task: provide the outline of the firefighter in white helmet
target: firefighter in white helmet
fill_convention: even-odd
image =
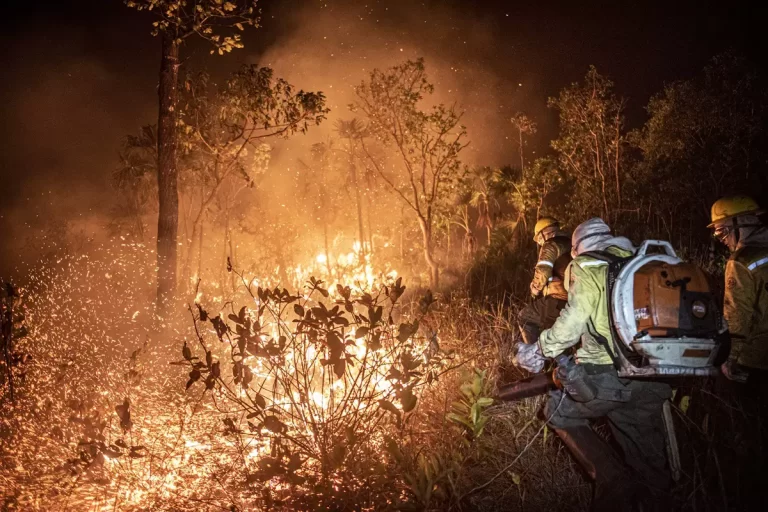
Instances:
[[[551,328],[541,332],[537,346],[521,346],[516,357],[517,364],[535,373],[543,369],[545,359],[558,357],[559,373],[565,390],[552,391],[544,411],[547,419],[577,460],[595,481],[594,510],[616,510],[629,509],[631,496],[637,489],[631,482],[643,482],[654,487],[667,487],[672,481],[667,467],[662,409],[664,401],[671,397],[671,387],[663,383],[619,378],[614,360],[616,347],[608,310],[607,282],[609,262],[632,256],[636,249],[627,238],[613,236],[608,225],[602,219],[593,218],[578,226],[572,236],[572,261],[567,270],[568,302]],[[623,450],[626,465],[621,463],[614,452],[591,428],[589,421],[601,417],[608,419],[615,437]],[[575,360],[562,356],[563,352],[580,343]],[[642,478],[632,478],[629,467]]]
[[[536,222],[534,229],[534,240],[540,247],[532,281],[529,286],[533,302],[522,308],[518,316],[518,322],[523,342],[527,344],[536,344],[541,330],[551,326],[565,305],[567,298],[564,281],[565,270],[571,259],[570,253],[571,247],[570,236],[561,230],[559,222],[551,217],[543,217]]]

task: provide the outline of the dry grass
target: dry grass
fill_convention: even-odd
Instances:
[[[490,418],[484,433],[476,442],[476,454],[464,463],[453,506],[457,509],[490,511],[513,510],[543,510],[554,506],[570,510],[587,510],[591,494],[591,486],[574,464],[559,439],[544,425],[540,413],[546,397],[535,397],[515,403],[499,403],[486,411]],[[441,333],[443,339],[453,340],[455,347],[444,347],[459,350],[467,360],[467,364],[489,370],[489,393],[500,383],[525,376],[510,364],[512,355],[511,350],[518,337],[516,322],[518,307],[500,302],[481,308],[462,295],[444,298],[442,309],[433,314],[434,329]],[[455,398],[458,382],[442,383],[446,394]],[[461,380],[455,374],[454,381]]]
[[[543,396],[514,403],[499,403],[485,410],[489,420],[482,435],[466,446],[460,429],[445,418],[453,401],[458,400],[460,387],[473,367],[487,370],[486,396],[491,396],[497,384],[525,376],[510,364],[512,347],[517,339],[516,317],[519,305],[507,298],[478,305],[461,292],[442,297],[436,310],[422,323],[421,334],[430,338],[436,332],[441,350],[454,353],[454,368],[441,375],[438,381],[424,387],[402,446],[406,460],[395,464],[386,454],[381,454],[387,470],[378,489],[402,496],[406,502],[415,502],[405,478],[417,470],[419,456],[439,455],[444,460],[455,460],[458,464],[453,481],[438,481],[446,492],[433,498],[422,510],[447,510],[512,511],[557,509],[566,510],[588,510],[592,488],[557,436],[544,426],[540,413],[544,400]],[[679,383],[677,397],[678,432],[684,464],[683,477],[669,497],[669,510],[738,510],[744,507],[742,462],[754,446],[754,429],[749,429],[748,402],[711,381]],[[29,464],[25,471],[34,471],[33,463],[46,470],[45,477],[36,479],[35,493],[41,500],[48,495],[52,501],[40,502],[37,510],[57,510],[55,493],[63,481],[70,488],[72,478],[59,479],[57,470],[65,459],[75,456],[80,424],[69,424],[62,408],[59,424],[65,438],[56,437],[56,422],[26,422],[27,437],[19,439],[32,448],[26,452]],[[4,410],[8,415],[0,421],[0,481],[4,482],[6,505],[21,500],[34,488],[17,471],[19,456],[11,452],[9,428],[25,418]],[[64,322],[48,333],[53,351],[76,330],[101,333],[101,327],[112,327],[115,319],[79,314],[80,323]],[[107,386],[101,373],[111,367],[93,361],[83,372],[112,392],[101,401],[101,415],[114,426],[114,406],[123,396],[120,386]],[[169,404],[138,393],[135,397],[135,425],[143,425],[154,415],[150,405],[160,407]],[[183,379],[169,379],[167,357],[157,355],[157,370],[171,389],[183,392]],[[181,505],[179,500],[171,509],[155,501],[155,510],[208,510],[200,502]],[[90,337],[84,347],[75,344],[77,354],[112,338]],[[376,489],[368,489],[371,503],[380,503],[383,510],[389,505],[378,498]],[[56,447],[43,459],[33,457],[41,447]],[[71,380],[59,389],[63,394],[73,390],[76,380]],[[113,377],[122,375],[125,367],[112,368]],[[199,421],[205,419],[190,408],[189,415]],[[126,338],[137,344],[130,329]],[[214,424],[207,431],[222,430]],[[39,420],[47,415],[34,413]],[[115,510],[127,510],[116,505]]]

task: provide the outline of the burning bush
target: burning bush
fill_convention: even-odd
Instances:
[[[292,509],[367,508],[399,500],[398,486],[393,486],[380,453],[393,434],[404,435],[421,393],[450,363],[449,357],[417,334],[420,319],[435,300],[428,293],[412,316],[403,314],[399,301],[405,289],[400,280],[373,293],[353,296],[349,287],[337,285],[333,299],[321,282],[311,277],[304,289],[294,295],[285,289],[247,288],[254,305],[212,317],[200,304],[192,311],[197,343],[184,345],[181,363],[189,369],[187,388],[204,387],[211,395],[211,403],[222,416],[223,434],[230,439],[231,461],[237,461],[234,483],[247,486],[239,507],[274,507],[282,504]]]

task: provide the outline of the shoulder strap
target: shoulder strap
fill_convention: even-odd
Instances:
[[[618,372],[621,368],[621,365],[617,357],[614,353],[610,345],[611,345],[609,341],[597,331],[592,318],[590,317],[588,321],[588,325],[587,328],[591,336],[605,349],[612,361],[614,367]]]
[[[610,263],[617,261],[623,258],[604,251],[589,251],[580,254],[579,256],[585,256],[593,258],[602,261]]]

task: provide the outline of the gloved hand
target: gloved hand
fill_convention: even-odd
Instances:
[[[540,373],[543,369],[546,358],[542,355],[540,347],[537,343],[528,345],[519,341],[515,346],[515,355],[513,359],[513,364],[532,373]]]
[[[533,281],[529,286],[530,291],[531,295],[532,298],[535,299],[542,293],[541,289],[536,287],[536,285]]]
[[[744,383],[746,382],[748,375],[748,371],[743,367],[736,362],[731,360],[727,360],[726,362],[721,365],[721,371],[724,376],[730,380],[735,382]]]

